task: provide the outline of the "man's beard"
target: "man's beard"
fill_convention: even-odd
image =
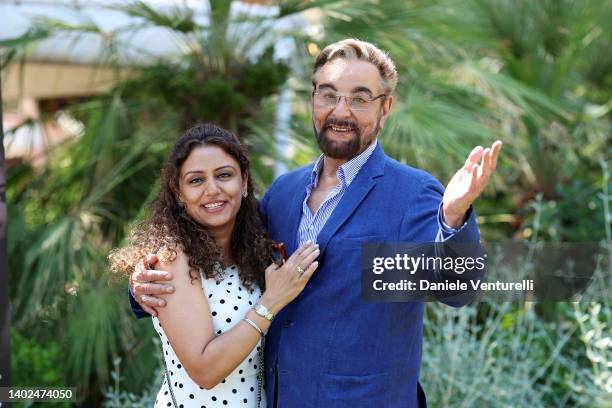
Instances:
[[[325,156],[335,159],[342,159],[349,160],[357,156],[366,147],[362,145],[362,131],[353,121],[341,121],[333,119],[328,119],[323,126],[319,133],[313,123],[313,128],[317,141],[319,147]],[[340,142],[332,140],[328,137],[326,132],[329,130],[331,125],[342,127],[349,127],[354,133],[354,137],[347,141]],[[377,120],[377,125],[373,132],[373,136],[370,141],[374,139],[380,130],[380,116]]]

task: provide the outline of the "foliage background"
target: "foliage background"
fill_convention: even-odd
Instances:
[[[42,170],[23,162],[8,169],[9,244],[15,380],[19,385],[76,384],[85,402],[115,406],[149,405],[159,377],[158,346],[149,321],[135,321],[126,302],[125,280],[110,277],[104,260],[110,249],[119,245],[154,193],[161,162],[180,131],[195,121],[213,121],[234,130],[250,146],[259,192],[272,182],[274,162],[283,161],[291,167],[310,162],[316,155],[309,112],[310,67],[318,50],[336,39],[355,37],[373,42],[390,52],[401,74],[392,115],[380,139],[387,153],[403,162],[420,167],[446,182],[475,144],[486,145],[499,138],[506,143],[492,185],[475,206],[485,240],[574,241],[612,242],[609,169],[612,146],[610,140],[612,7],[609,0],[520,0],[300,1],[278,1],[276,14],[266,17],[229,15],[230,2],[211,1],[211,24],[202,27],[188,9],[178,7],[164,14],[138,1],[119,8],[141,22],[127,31],[155,25],[172,31],[185,52],[177,59],[159,59],[148,65],[133,66],[134,74],[121,79],[112,92],[67,106],[65,111],[84,125],[82,135],[48,151],[49,159]],[[441,305],[427,305],[422,378],[431,406],[608,406],[612,387],[609,301],[594,304],[476,304],[456,311]],[[29,50],[48,36],[100,35],[108,44],[101,64],[119,67],[120,32],[105,32],[90,23],[76,24],[46,19],[35,21],[26,35],[1,42],[2,66],[27,56]],[[275,152],[275,107],[282,90],[291,90],[293,110],[289,152]],[[276,60],[270,47],[249,60],[247,51],[260,43],[290,36],[297,46],[290,60]],[[270,24],[305,12],[318,17],[314,29],[273,33]]]

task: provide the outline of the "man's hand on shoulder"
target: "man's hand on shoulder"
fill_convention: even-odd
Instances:
[[[497,141],[489,148],[485,148],[478,146],[472,150],[463,167],[457,171],[448,184],[443,197],[443,214],[444,220],[451,228],[458,228],[463,224],[466,213],[472,204],[480,195],[485,188],[496,167],[498,158],[502,145],[502,141]]]
[[[170,272],[154,269],[159,266],[157,255],[149,255],[146,260],[140,262],[136,265],[135,270],[130,276],[130,288],[135,299],[144,311],[155,317],[158,315],[156,308],[166,306],[165,300],[156,296],[174,292],[174,288],[172,285],[161,283],[165,281],[170,281],[174,278]]]

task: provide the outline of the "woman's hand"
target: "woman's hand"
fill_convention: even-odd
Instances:
[[[299,295],[319,265],[316,260],[320,253],[318,245],[310,242],[306,242],[294,252],[284,264],[280,267],[274,263],[265,270],[266,289],[259,302],[267,308],[271,313],[276,314],[285,306]]]

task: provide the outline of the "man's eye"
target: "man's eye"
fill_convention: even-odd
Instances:
[[[331,101],[336,99],[336,95],[333,93],[325,93],[322,95],[324,99]]]
[[[369,101],[363,97],[353,97],[352,100],[355,103],[361,105],[365,104]]]

